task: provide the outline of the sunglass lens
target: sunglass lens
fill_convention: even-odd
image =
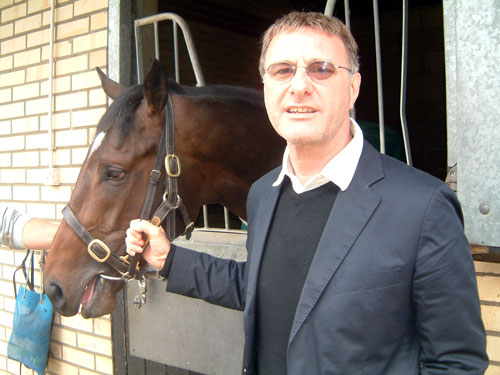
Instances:
[[[294,65],[286,63],[275,63],[277,64],[272,64],[268,69],[268,73],[270,77],[278,81],[284,81],[290,79],[294,74],[296,69]]]
[[[324,61],[317,61],[308,65],[307,70],[308,74],[313,78],[317,80],[323,80],[327,79],[332,76],[335,72],[335,68],[331,63]]]

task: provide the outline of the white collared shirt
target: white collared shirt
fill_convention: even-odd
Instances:
[[[282,169],[277,179],[272,186],[279,186],[282,182],[285,176],[289,177],[292,183],[292,187],[297,194],[312,190],[329,182],[332,182],[338,186],[341,191],[345,191],[351,182],[357,166],[363,147],[363,134],[361,129],[354,119],[351,118],[351,132],[354,136],[349,143],[331,160],[325,166],[320,173],[309,179],[304,185],[295,174],[289,158],[289,147],[287,146],[284,153],[283,160]]]

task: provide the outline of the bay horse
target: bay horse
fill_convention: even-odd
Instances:
[[[113,101],[99,122],[96,135],[85,160],[67,206],[90,234],[108,247],[111,256],[116,258],[125,254],[125,232],[131,220],[139,217],[160,143],[167,103],[171,101],[175,131],[175,152],[182,166],[180,175],[177,179],[178,192],[190,217],[196,218],[202,204],[219,203],[241,218],[246,219],[246,196],[253,181],[280,164],[285,144],[273,129],[266,114],[262,94],[256,90],[227,86],[188,87],[179,85],[168,77],[160,63],[155,61],[143,84],[127,88],[113,81],[98,69],[104,91]],[[80,310],[84,318],[98,317],[112,312],[116,306],[116,293],[123,287],[123,283],[108,279],[102,275],[121,275],[106,262],[99,262],[76,233],[65,216],[55,236],[44,268],[44,289],[57,311],[64,316],[73,316]],[[153,208],[159,206],[162,201],[163,187],[154,194]],[[176,236],[184,230],[184,224],[177,214]],[[158,184],[164,184],[162,177]]]

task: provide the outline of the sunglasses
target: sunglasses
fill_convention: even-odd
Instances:
[[[295,74],[298,68],[301,67],[305,68],[307,74],[314,80],[319,81],[327,79],[334,75],[337,69],[345,69],[351,73],[350,69],[346,67],[335,65],[327,61],[315,61],[305,66],[299,66],[291,64],[292,63],[282,62],[276,63],[269,66],[266,71],[272,79],[281,82],[289,82]]]

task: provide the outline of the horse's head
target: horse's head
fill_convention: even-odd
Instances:
[[[144,200],[151,170],[153,166],[163,125],[164,107],[168,97],[166,73],[156,62],[142,85],[126,89],[99,72],[105,94],[115,100],[100,120],[95,138],[82,167],[69,203],[69,206],[86,229],[95,237],[107,245],[116,256],[125,254],[124,239],[130,220],[138,217]],[[116,306],[115,295],[123,286],[122,282],[103,279],[100,274],[120,275],[106,263],[102,263],[93,259],[88,252],[87,247],[69,226],[67,222],[63,221],[55,237],[45,265],[44,278],[45,290],[57,311],[63,315],[70,316],[76,314],[82,305],[81,313],[85,317],[96,317],[112,312]]]

